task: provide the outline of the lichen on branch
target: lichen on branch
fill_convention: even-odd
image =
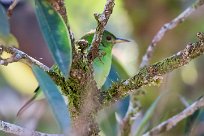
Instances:
[[[100,44],[102,40],[102,36],[105,29],[105,27],[113,11],[114,5],[115,5],[114,0],[107,0],[104,10],[101,14],[94,13],[96,14],[94,14],[96,21],[97,19],[98,26],[96,27],[96,31],[93,38],[91,45],[91,50],[88,55],[89,60],[92,61],[97,57],[99,56],[98,50],[99,44]]]
[[[197,36],[199,40],[198,42],[192,43],[187,44],[186,48],[185,49],[180,51],[172,56],[167,58],[152,65],[141,68],[137,74],[131,78],[127,80],[124,80],[120,82],[113,84],[113,86],[109,89],[103,92],[102,92],[101,96],[104,104],[108,104],[108,105],[113,102],[119,100],[123,97],[129,94],[130,92],[135,91],[140,91],[135,89],[137,89],[146,85],[153,84],[151,83],[157,84],[161,79],[163,75],[172,71],[178,68],[187,64],[193,59],[203,54],[204,52],[204,33],[197,33]]]

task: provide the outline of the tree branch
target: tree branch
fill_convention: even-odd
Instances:
[[[200,99],[196,101],[188,107],[178,114],[163,122],[149,131],[142,136],[155,136],[163,132],[165,132],[171,129],[175,126],[181,121],[194,113],[199,109],[204,107],[204,97],[201,97]]]
[[[3,52],[4,51],[11,54],[13,55],[9,58],[4,59],[0,57],[0,65],[8,65],[10,63],[16,62],[20,61],[26,64],[31,67],[33,64],[37,65],[45,71],[49,71],[49,67],[48,67],[42,63],[35,59],[31,57],[22,51],[17,49],[18,48],[3,46],[4,45],[0,45],[0,56]]]
[[[80,45],[78,46],[82,48],[81,52],[79,52],[73,60],[71,74],[71,78],[78,80],[81,86],[75,90],[80,92],[77,97],[81,99],[80,100],[78,104],[79,106],[77,111],[81,112],[77,115],[76,113],[74,114],[78,116],[73,120],[73,129],[77,136],[78,135],[82,135],[86,136],[93,135],[98,135],[99,131],[95,118],[93,115],[95,115],[101,105],[98,99],[98,97],[100,93],[99,89],[97,88],[95,80],[93,78],[93,70],[92,63],[94,59],[95,58],[99,55],[98,52],[98,47],[102,39],[102,35],[109,18],[113,10],[114,4],[114,0],[107,0],[104,10],[102,14],[94,14],[95,17],[98,23],[91,45],[91,50],[88,55],[88,61],[86,61],[86,59],[81,63],[81,61],[85,58],[83,51],[84,46],[85,48],[86,43],[83,42],[85,41],[81,41],[75,42]],[[74,89],[78,85],[73,85],[75,86]],[[78,73],[79,74],[74,74],[74,73]],[[77,109],[77,106],[74,107]],[[85,66],[87,67],[85,68],[83,67]],[[82,64],[83,62],[84,66]]]
[[[64,136],[61,134],[51,134],[43,133],[31,130],[26,129],[16,125],[5,122],[0,120],[0,130],[5,132],[7,133],[14,134],[20,136],[24,136],[22,135],[27,136],[25,135],[34,136]]]
[[[203,54],[204,52],[204,34],[202,33],[198,33],[197,36],[199,39],[199,41],[194,43],[187,44],[186,48],[185,49],[180,51],[172,56],[165,59],[152,65],[141,68],[137,74],[131,78],[127,80],[124,80],[120,82],[113,84],[111,88],[105,91],[103,91],[101,95],[103,103],[108,105],[116,101],[117,101],[128,94],[134,90],[146,85],[157,84],[159,84],[160,80],[161,80],[163,75],[172,71],[178,68],[187,64],[193,59]],[[140,93],[142,93],[138,90],[134,92]]]
[[[98,52],[98,48],[100,43],[101,42],[103,33],[105,29],[105,27],[108,21],[110,16],[112,13],[114,5],[115,5],[114,0],[107,0],[104,10],[102,14],[98,14],[96,13],[94,14],[96,21],[97,19],[98,25],[91,44],[91,50],[88,55],[89,56],[88,58],[92,61],[97,57],[99,56]]]
[[[152,56],[154,49],[159,41],[161,40],[166,33],[168,31],[174,28],[179,24],[185,21],[188,16],[189,16],[198,8],[204,4],[204,0],[196,0],[195,3],[194,3],[189,7],[181,13],[181,14],[171,21],[163,25],[154,37],[147,49],[145,54],[142,59],[142,61],[140,65],[140,67],[144,67],[144,66],[148,65],[149,61]]]

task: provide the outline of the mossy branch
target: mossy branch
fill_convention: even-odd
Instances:
[[[198,57],[204,53],[204,34],[202,33],[198,33],[197,36],[199,39],[199,41],[194,43],[187,44],[186,48],[185,49],[180,51],[172,56],[167,58],[152,65],[141,68],[137,74],[131,78],[127,80],[123,80],[123,81],[113,84],[113,86],[109,89],[103,92],[102,92],[101,96],[103,100],[103,104],[110,104],[121,99],[123,97],[134,91],[140,93],[139,90],[135,90],[137,89],[147,85],[154,84],[158,84],[162,78],[162,76],[174,70],[187,64],[193,59]]]

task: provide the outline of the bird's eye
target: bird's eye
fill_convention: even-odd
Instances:
[[[107,36],[106,39],[107,41],[111,41],[112,40],[111,36]]]

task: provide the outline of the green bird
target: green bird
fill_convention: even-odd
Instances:
[[[99,54],[101,54],[101,55],[93,60],[93,68],[94,72],[93,74],[95,82],[96,80],[97,88],[99,89],[102,87],[105,82],[107,77],[109,74],[111,68],[112,58],[112,52],[113,46],[117,43],[129,42],[129,40],[118,38],[111,33],[106,30],[105,30],[102,37],[102,40],[99,46]],[[39,94],[43,92],[41,91],[39,85],[35,91],[35,95],[23,105],[21,109],[18,111],[17,116],[18,116],[26,109],[32,104],[33,100],[35,100],[39,95]],[[91,45],[91,44],[95,31],[91,31],[82,37],[81,39],[88,41],[89,46],[87,49],[88,53],[90,51]]]

